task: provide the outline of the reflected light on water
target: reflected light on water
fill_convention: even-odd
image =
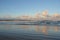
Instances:
[[[48,31],[47,26],[45,26],[42,28],[42,32],[45,34],[48,34]]]
[[[50,27],[51,26],[43,26],[41,27],[37,25],[36,27],[35,25],[35,31],[37,32],[41,32],[47,35],[49,31],[50,30],[54,30],[54,32],[58,32],[60,29],[60,27],[56,26],[52,27],[54,26]]]
[[[28,30],[30,31],[28,32],[34,31],[38,33],[38,32],[41,33],[46,34],[47,35],[49,31],[53,30],[51,31],[54,32],[59,32],[60,28],[60,27],[56,26],[52,27],[54,26],[41,26],[37,25],[33,26],[29,25],[2,25],[5,26],[4,28],[2,27],[4,30],[12,30],[10,29],[14,30],[19,29],[20,30],[21,29],[29,31]],[[16,27],[15,28],[15,26],[16,26]]]
[[[41,32],[45,34],[48,34],[48,27],[46,26],[41,26],[43,27],[37,26],[35,26],[35,31],[37,32]]]
[[[35,26],[35,30],[36,32],[40,32],[40,28],[37,24],[37,26]]]
[[[27,26],[23,26],[20,28],[25,29],[29,29],[29,27]]]
[[[35,25],[0,25],[0,35],[4,35],[8,37],[8,36],[11,37],[12,37],[12,36],[16,38],[17,37],[21,38],[19,37],[21,37],[29,39],[29,38],[33,40],[34,39],[42,39],[46,40],[50,39],[54,40],[51,38],[55,38],[59,39],[60,37],[60,27],[58,26],[49,26],[43,25],[45,26]]]
[[[55,33],[56,32],[58,32],[58,27],[56,25],[54,28]]]

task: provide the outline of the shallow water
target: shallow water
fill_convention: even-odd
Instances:
[[[49,26],[43,25],[45,26],[35,25],[0,25],[0,40],[60,40],[60,26]]]

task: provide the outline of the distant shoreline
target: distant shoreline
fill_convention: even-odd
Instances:
[[[1,20],[0,23],[0,25],[59,25],[60,27],[60,21],[56,21],[44,20],[40,21],[36,20],[38,21],[32,21],[34,20],[30,21],[32,20],[28,21],[26,20],[22,21],[24,20],[19,21],[15,20],[14,21],[12,20]]]

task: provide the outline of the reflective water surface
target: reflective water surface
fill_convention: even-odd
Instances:
[[[35,25],[0,25],[0,40],[60,40],[60,26],[49,26],[43,25],[45,26]]]

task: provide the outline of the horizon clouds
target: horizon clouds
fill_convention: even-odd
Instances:
[[[40,19],[39,20],[43,19],[54,20],[60,20],[60,14],[56,13],[51,15],[48,14],[48,10],[46,10],[41,13],[43,14],[40,13],[36,13],[36,14],[32,16],[28,15],[19,16],[13,17],[9,15],[2,17],[0,17],[1,18],[7,18],[7,19],[11,18],[22,19],[38,19],[36,20]]]

